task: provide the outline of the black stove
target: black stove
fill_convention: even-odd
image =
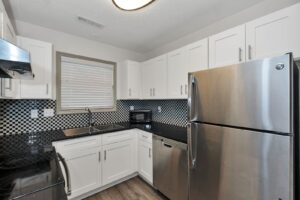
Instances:
[[[20,199],[23,200],[27,199],[34,200],[38,199],[49,200],[59,199],[57,200],[66,200],[67,198],[64,189],[64,180],[57,158],[54,148],[35,148],[31,151],[27,152],[20,152],[11,154],[0,154],[0,200]]]

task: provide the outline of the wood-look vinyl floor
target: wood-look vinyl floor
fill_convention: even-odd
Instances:
[[[157,192],[140,178],[138,177],[134,177],[134,178],[107,189],[94,195],[87,198],[84,200],[167,200],[167,199]]]

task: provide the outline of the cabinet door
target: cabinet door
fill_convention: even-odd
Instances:
[[[208,38],[201,40],[186,46],[184,52],[185,50],[185,61],[186,63],[184,80],[183,85],[184,83],[184,97],[187,98],[188,94],[188,73],[203,70],[208,69],[209,65],[208,48]]]
[[[247,60],[257,59],[274,56],[290,52],[294,52],[295,56],[299,55],[300,51],[296,49],[300,49],[299,41],[299,37],[294,37],[296,32],[300,33],[299,29],[299,14],[300,4],[275,12],[271,14],[255,20],[246,24],[246,34]]]
[[[214,35],[209,38],[209,63],[211,68],[216,67],[220,67],[228,65],[240,63],[245,61],[245,25],[242,25],[225,31],[221,33]]]
[[[209,60],[208,53],[208,38],[207,38],[191,44],[187,46],[185,51],[187,55],[186,56],[187,68],[186,66],[187,72],[193,72],[208,69],[209,65],[208,60]],[[187,81],[187,76],[186,79]]]
[[[101,187],[101,165],[100,148],[94,148],[92,149],[87,149],[79,151],[60,152],[65,159],[69,170],[70,175],[71,189],[71,195],[69,198],[71,199],[98,188]]]
[[[133,140],[128,140],[130,141],[127,141],[105,145],[103,147],[104,158],[102,170],[103,178],[103,185],[105,185],[111,183],[127,176],[135,172],[135,159],[136,159],[134,151],[135,149],[135,144]]]
[[[152,74],[152,77],[150,73],[149,75],[151,80],[152,85],[154,86],[153,89],[153,98],[158,99],[162,99],[167,98],[167,79],[168,75],[167,68],[167,57],[168,56],[164,55],[156,58],[155,58],[153,62],[154,62],[153,66],[154,66]]]
[[[184,92],[185,82],[185,77],[187,77],[186,69],[186,64],[184,54],[184,49],[182,48],[169,53],[168,54],[168,63],[167,67],[168,71],[168,79],[167,77],[168,83],[168,97],[171,98],[183,98],[185,94]]]
[[[138,160],[139,174],[144,178],[150,183],[152,184],[153,182],[153,168],[152,149],[152,144],[143,141],[139,141],[138,148]]]
[[[138,99],[140,98],[141,90],[141,68],[140,63],[132,61],[128,61],[127,67],[128,87],[128,99]]]
[[[20,37],[19,40],[19,45],[30,52],[32,70],[35,76],[33,80],[21,80],[20,89],[20,98],[37,99],[49,99],[53,98],[52,93],[52,72],[53,74],[52,67],[52,44],[31,39]]]
[[[153,91],[154,85],[153,76],[155,75],[154,68],[154,64],[153,60],[151,60],[144,62],[142,65],[142,94],[144,99],[149,99],[153,98]]]

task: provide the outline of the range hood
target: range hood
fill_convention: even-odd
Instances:
[[[30,61],[30,55],[28,51],[22,49],[11,43],[6,41],[7,40],[0,39],[0,78],[24,79],[33,79],[34,77],[33,73],[32,72]]]

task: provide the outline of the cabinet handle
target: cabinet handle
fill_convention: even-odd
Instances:
[[[152,96],[152,88],[150,88],[150,96]]]
[[[252,49],[251,45],[248,45],[248,59],[251,60],[252,58]]]
[[[155,88],[153,88],[153,96],[155,96]]]
[[[151,158],[151,148],[149,148],[149,158]]]
[[[8,84],[8,88],[5,84],[5,89],[10,90],[12,90],[12,80],[11,79],[7,80],[9,81]]]
[[[100,163],[101,161],[101,152],[98,153],[98,159]]]
[[[185,92],[186,96],[188,93],[187,88],[188,88],[186,83],[185,85]]]
[[[242,62],[242,48],[239,48],[239,62]]]
[[[48,92],[49,88],[49,84],[46,84],[46,92],[47,96],[48,94],[49,90]]]
[[[106,149],[104,152],[104,160],[106,160]]]
[[[182,96],[183,94],[183,86],[181,84],[180,88],[180,92]]]
[[[131,88],[129,88],[129,96],[131,96]]]

